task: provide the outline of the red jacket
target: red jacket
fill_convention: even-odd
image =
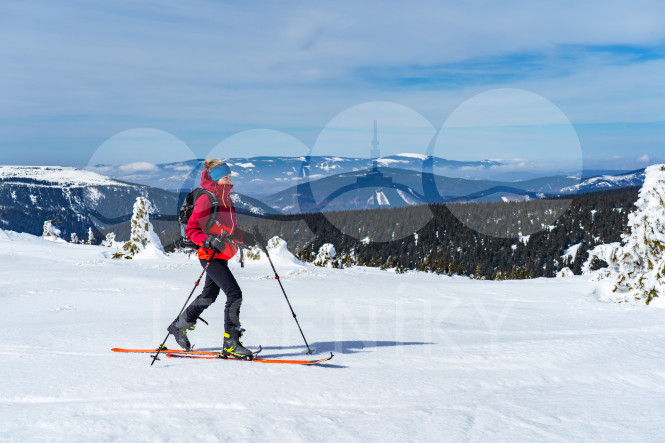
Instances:
[[[242,242],[245,232],[237,228],[236,210],[230,196],[234,185],[220,185],[211,180],[206,170],[202,172],[201,187],[212,192],[218,199],[219,207],[216,220],[206,235],[204,229],[212,211],[212,207],[209,196],[203,194],[197,199],[185,230],[186,237],[201,247],[208,235],[221,235],[222,231],[226,231],[228,238]],[[237,246],[230,242],[226,242],[226,248],[220,253],[215,254],[214,258],[227,260],[233,257],[237,251]],[[200,247],[197,252],[198,257],[202,259],[209,259],[213,251]]]

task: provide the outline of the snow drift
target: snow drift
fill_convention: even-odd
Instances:
[[[181,254],[143,261],[107,259],[109,248],[50,241],[25,234],[0,231],[0,336],[4,337],[0,352],[0,441],[208,441],[231,440],[347,441],[654,441],[662,439],[665,421],[662,344],[665,331],[661,311],[636,306],[599,303],[593,295],[599,284],[584,276],[513,281],[486,281],[416,272],[397,274],[366,267],[335,269],[295,263],[278,243],[271,251],[283,284],[315,356],[336,355],[328,364],[315,367],[250,364],[232,361],[163,358],[151,367],[149,355],[116,354],[110,348],[157,346],[202,269],[198,261]],[[262,344],[266,358],[303,358],[306,349],[276,281],[264,277],[273,273],[265,259],[241,267],[232,261],[230,265],[243,291],[242,322],[247,330],[242,341],[253,350]],[[204,313],[209,325],[199,325],[189,336],[198,349],[219,350],[222,342],[224,301],[220,299]],[[286,266],[298,266],[297,272],[282,272]]]

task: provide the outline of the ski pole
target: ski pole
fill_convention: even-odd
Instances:
[[[203,276],[207,270],[212,261],[215,254],[213,253],[210,257],[207,263],[199,277],[196,281],[193,288],[183,306],[180,311],[176,317],[176,320],[180,316],[185,309],[191,297],[195,291],[199,284]],[[154,364],[155,360],[158,360],[158,357],[164,347],[166,341],[171,333],[168,332],[162,344],[158,347],[157,352],[153,357],[151,364],[151,366]]]
[[[266,254],[275,275],[275,278],[278,282],[296,323],[306,345],[308,350],[307,354],[312,354],[313,352],[309,346],[302,330],[297,319],[297,317],[292,307],[275,268],[265,244],[265,240],[261,234],[259,230],[257,224],[254,227],[254,234],[259,244]]]

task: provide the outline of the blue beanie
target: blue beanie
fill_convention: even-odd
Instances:
[[[230,167],[225,163],[223,163],[213,168],[209,171],[210,178],[214,181],[216,181],[226,176],[231,174],[231,172]]]

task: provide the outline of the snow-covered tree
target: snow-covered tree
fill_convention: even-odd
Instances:
[[[556,273],[556,277],[562,278],[565,277],[570,277],[574,275],[574,274],[570,268],[569,267],[565,267]]]
[[[319,249],[318,253],[313,263],[314,265],[324,267],[332,267],[336,257],[336,251],[334,245],[327,243],[322,245]]]
[[[253,247],[244,253],[244,258],[247,260],[253,260],[251,261],[261,260],[264,253],[262,249],[259,245],[254,245]],[[277,250],[281,248],[286,246],[286,242],[278,236],[275,236],[268,240],[266,244],[266,248],[270,251]]]
[[[253,261],[260,260],[262,255],[262,251],[260,247],[261,246],[255,245],[249,250],[245,252],[244,253],[244,259]]]
[[[77,234],[75,233],[71,233],[70,238],[70,243],[77,244],[79,243],[79,239]]]
[[[93,231],[91,227],[89,227],[88,232],[88,237],[86,243],[87,244],[91,245],[94,244],[95,240],[94,232]]]
[[[339,263],[340,263],[340,268],[349,267],[356,265],[358,261],[356,253],[354,248],[351,248],[350,252],[348,254],[344,252],[341,255]]]
[[[647,168],[645,180],[635,204],[636,208],[628,215],[628,232],[623,234],[621,244],[601,245],[589,252],[589,257],[584,266],[584,272],[594,274],[597,279],[608,279],[614,283],[614,294],[612,298],[616,301],[641,302],[648,304],[655,298],[665,293],[665,165],[652,165]],[[609,266],[594,270],[594,263],[602,263]]]
[[[42,237],[53,240],[60,239],[61,231],[54,226],[55,220],[45,220],[43,227],[43,232]]]
[[[276,250],[282,246],[286,246],[286,242],[278,236],[274,236],[267,241],[266,247],[269,251]]]
[[[116,241],[116,235],[114,232],[110,232],[106,234],[105,238],[106,239],[102,241],[101,246],[108,247],[112,247],[115,245]]]
[[[116,253],[113,257],[130,259],[150,247],[158,250],[163,253],[163,248],[158,237],[154,231],[152,225],[149,220],[149,214],[153,212],[154,208],[150,202],[144,197],[138,197],[133,207],[133,215],[131,221],[131,233],[130,240],[123,245],[123,252]]]

